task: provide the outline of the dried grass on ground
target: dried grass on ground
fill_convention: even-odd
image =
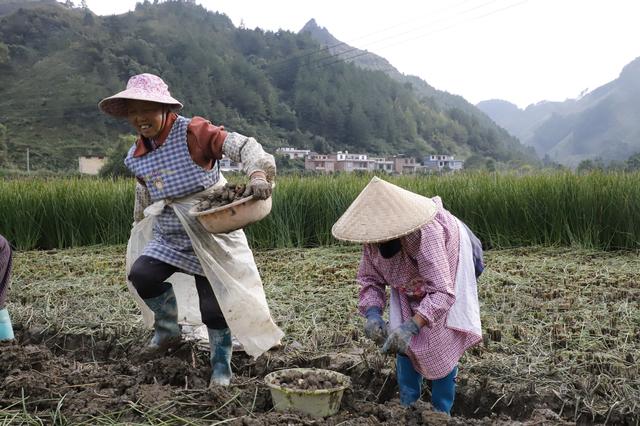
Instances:
[[[393,360],[381,356],[361,332],[362,321],[356,313],[357,288],[353,280],[360,254],[357,247],[273,250],[255,253],[273,314],[286,333],[284,348],[256,361],[234,354],[237,380],[229,390],[212,395],[196,386],[206,379],[206,355],[192,347],[184,365],[168,365],[169,360],[132,367],[144,381],[135,385],[135,399],[115,398],[101,407],[95,394],[103,395],[114,370],[128,381],[133,376],[118,369],[149,336],[124,285],[124,246],[97,247],[52,251],[17,253],[9,307],[21,345],[44,344],[52,353],[22,366],[23,372],[0,371],[0,423],[19,421],[29,424],[84,421],[88,424],[130,422],[160,424],[208,424],[233,420],[245,424],[276,424],[284,418],[269,412],[269,397],[259,379],[269,371],[290,366],[329,366],[351,375],[355,386],[338,420],[353,424],[385,424],[385,415],[395,422]],[[606,252],[577,249],[531,248],[487,252],[487,269],[479,285],[485,340],[462,359],[455,416],[468,422],[487,417],[489,422],[532,421],[540,415],[540,409],[553,411],[549,425],[564,419],[580,423],[637,424],[640,420],[640,257],[637,252]],[[26,387],[23,375],[61,356],[70,365],[46,392],[36,386]],[[79,411],[72,409],[83,391],[91,394],[93,403]],[[80,364],[94,370],[91,380],[74,379]],[[184,377],[163,381],[162,373],[177,368]],[[287,420],[299,425],[311,421],[295,416]],[[22,394],[6,384],[23,385]]]

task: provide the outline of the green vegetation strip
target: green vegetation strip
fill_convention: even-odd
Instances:
[[[638,252],[607,252],[578,249],[534,247],[486,252],[487,268],[479,284],[485,343],[466,354],[461,362],[461,389],[486,389],[486,395],[502,395],[489,403],[506,407],[516,398],[547,397],[569,407],[563,415],[605,418],[614,413],[637,421],[640,417],[640,370],[638,359],[640,352],[640,257]],[[95,247],[77,249],[21,252],[16,255],[14,280],[8,307],[18,328],[46,329],[49,334],[89,336],[97,342],[111,337],[122,347],[132,340],[141,341],[149,337],[124,282],[124,246]],[[354,278],[359,257],[359,247],[348,247],[258,251],[256,255],[273,315],[286,333],[283,343],[310,358],[363,346],[367,354],[375,354],[375,349],[360,331],[363,323],[356,311],[357,291]],[[28,413],[19,405],[0,409],[0,422],[20,421],[26,424],[52,423],[52,417],[62,413]],[[170,418],[160,414],[159,407],[137,405],[124,409],[139,412],[154,424],[187,424],[187,419]],[[255,388],[247,384],[234,404],[241,404],[246,413],[255,400]],[[118,411],[91,420],[91,424],[113,424],[123,413]],[[189,402],[194,395],[183,391],[175,400],[183,406],[198,405],[199,401]],[[372,355],[362,361],[391,367],[391,359]],[[230,392],[227,402],[235,398]]]
[[[640,245],[640,173],[593,173],[585,175],[558,173],[520,176],[508,174],[461,173],[441,176],[411,176],[387,177],[390,181],[412,191],[428,196],[440,195],[446,207],[464,221],[492,248],[505,248],[536,245],[553,246],[576,246],[601,249],[638,249]],[[132,222],[134,180],[77,179],[24,179],[0,181],[0,232],[21,249],[78,247],[83,245],[126,243]],[[333,224],[370,180],[371,175],[342,175],[330,176],[284,176],[278,179],[274,195],[272,212],[267,218],[247,228],[248,237],[253,247],[266,248],[316,247],[337,244],[329,232]],[[228,176],[230,181],[241,181],[242,177]]]

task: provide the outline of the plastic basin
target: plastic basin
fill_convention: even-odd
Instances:
[[[244,227],[262,219],[270,213],[272,205],[272,198],[270,197],[264,200],[255,199],[252,195],[232,202],[222,206],[203,211],[197,211],[198,204],[194,205],[189,211],[190,216],[195,216],[205,229],[211,233],[227,233]]]
[[[345,389],[350,386],[350,381],[349,377],[335,371],[310,368],[295,368],[272,372],[265,377],[265,383],[270,389],[275,411],[294,411],[316,417],[327,417],[335,414],[339,411],[342,397]],[[306,372],[315,372],[327,377],[335,377],[339,384],[330,389],[325,389],[309,390],[284,387],[275,383],[276,379],[291,371],[296,371],[304,374]]]

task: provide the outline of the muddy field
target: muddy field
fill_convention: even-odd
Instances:
[[[392,358],[384,356],[361,334],[362,321],[355,312],[357,287],[353,283],[359,252],[354,247],[272,251],[255,253],[275,319],[287,334],[282,347],[254,360],[240,352],[234,352],[232,362],[235,375],[230,388],[206,388],[210,372],[207,352],[196,342],[188,342],[173,355],[146,361],[137,357],[151,335],[144,327],[123,283],[123,246],[17,253],[10,307],[18,340],[0,346],[0,424],[75,424],[250,425],[317,424],[340,425],[461,424],[638,424],[640,420],[640,259],[638,253],[609,253],[563,249],[525,249],[489,252],[480,290],[485,341],[462,358],[453,417],[447,418],[430,410],[428,387],[416,408],[404,409],[399,405]],[[319,420],[291,413],[274,413],[268,387],[262,382],[265,374],[289,367],[315,367],[335,370],[349,376],[351,381],[338,415]]]

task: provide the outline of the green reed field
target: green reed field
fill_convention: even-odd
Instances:
[[[600,249],[637,249],[640,245],[640,173],[595,173],[583,175],[565,172],[522,176],[506,174],[468,173],[441,176],[411,176],[385,177],[388,181],[426,196],[442,196],[445,207],[468,224],[489,247],[500,248],[534,245],[577,246]],[[75,178],[21,179],[0,181],[0,232],[21,250],[37,248],[45,249],[126,242],[131,228],[134,197],[134,183],[132,179],[106,180]],[[330,233],[331,226],[369,181],[372,175],[343,175],[330,176],[284,176],[279,178],[274,192],[272,212],[266,219],[246,229],[251,245],[260,248],[308,247],[336,244]]]

